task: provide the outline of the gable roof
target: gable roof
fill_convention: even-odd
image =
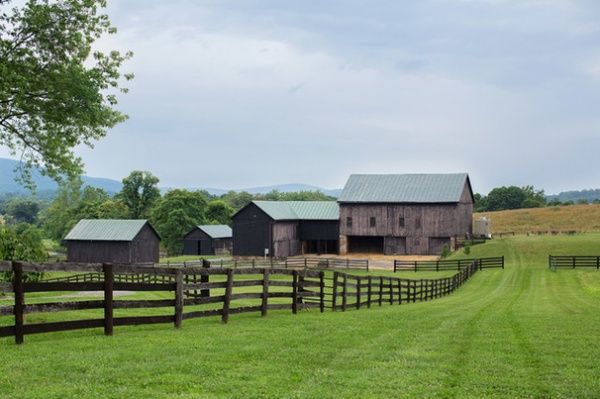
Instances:
[[[274,220],[339,220],[339,205],[333,201],[252,201],[257,206],[270,217]]]
[[[227,225],[200,225],[196,227],[201,230],[209,236],[214,239],[221,238],[232,238],[233,234],[232,233],[232,228]]]
[[[466,183],[472,195],[468,174],[464,173],[455,174],[423,174],[351,175],[337,201],[340,202],[400,203],[449,203],[460,202]]]
[[[114,220],[110,219],[98,220],[82,219],[77,224],[66,236],[64,240],[95,241],[133,241],[138,234],[147,223],[158,237],[158,234],[147,220]]]

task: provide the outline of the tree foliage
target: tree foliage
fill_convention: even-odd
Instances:
[[[115,216],[125,216],[128,212],[127,208],[119,201],[115,202],[110,199],[110,195],[103,189],[87,186],[82,189],[82,181],[78,180],[61,183],[59,193],[48,209],[45,213],[43,225],[47,235],[52,239],[60,242],[77,223],[82,219],[97,219],[120,218]]]
[[[234,209],[221,200],[215,200],[209,202],[207,206],[205,218],[208,224],[216,224],[231,225],[231,218],[235,212]]]
[[[41,236],[35,227],[23,224],[16,228],[4,228],[0,229],[0,260],[15,261],[28,261],[32,262],[41,261],[45,261],[47,256],[42,243]],[[37,281],[42,277],[43,273],[26,273],[23,278],[27,281]],[[13,277],[13,272],[0,272],[0,281],[11,281]]]
[[[527,186],[520,188],[515,186],[503,187],[494,188],[488,195],[484,197],[478,194],[474,194],[475,200],[475,211],[479,212],[508,210],[526,208],[533,208],[546,206],[546,200],[544,194],[544,190],[537,190],[532,186]]]
[[[38,215],[40,208],[39,202],[34,201],[30,198],[14,198],[8,203],[7,208],[7,214],[11,216],[12,221],[16,224],[22,223],[35,224],[37,221]]]
[[[160,198],[161,195],[158,187],[159,179],[147,171],[132,171],[129,176],[122,180],[123,186],[121,191],[115,195],[115,199],[121,200],[129,210],[128,218],[132,219],[149,219],[152,209]]]
[[[170,253],[181,253],[183,250],[183,237],[191,230],[198,225],[206,224],[206,214],[207,202],[203,195],[198,191],[191,191],[180,189],[175,189],[167,192],[160,201],[153,211],[151,220],[153,225],[161,237],[162,243]]]
[[[116,29],[111,26],[108,16],[99,11],[106,6],[105,0],[29,0],[21,7],[10,7],[10,1],[0,1],[0,144],[9,148],[13,155],[20,155],[22,162],[20,179],[32,189],[31,168],[39,168],[43,174],[58,179],[64,174],[72,178],[81,174],[83,167],[82,160],[73,154],[74,147],[83,144],[92,147],[94,141],[104,137],[108,130],[128,117],[113,108],[117,105],[117,92],[127,92],[121,85],[121,66],[132,54],[122,54],[118,51],[102,52],[93,50],[93,43],[105,34],[115,33]],[[124,74],[123,78],[130,79],[134,75]]]

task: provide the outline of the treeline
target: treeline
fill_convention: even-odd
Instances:
[[[193,191],[181,189],[172,189],[162,195],[158,187],[159,179],[145,171],[133,171],[130,175],[122,180],[123,184],[121,191],[113,195],[108,194],[105,190],[89,186],[84,187],[81,181],[61,182],[57,195],[51,200],[32,197],[12,197],[8,196],[0,198],[0,213],[6,234],[12,233],[18,235],[28,234],[27,243],[32,242],[30,237],[51,239],[59,245],[68,232],[82,219],[148,219],[156,229],[162,239],[162,244],[169,253],[178,254],[184,249],[182,239],[195,225],[224,224],[230,225],[233,214],[254,200],[285,201],[335,201],[336,199],[319,192],[310,192],[284,193],[274,190],[265,194],[251,194],[245,191],[239,192],[231,191],[220,196],[212,195],[204,190]],[[7,261],[13,258],[1,257]],[[40,254],[37,246],[36,254]],[[28,260],[42,260],[37,258]]]
[[[486,196],[475,194],[475,199],[474,212],[484,212],[531,208],[536,208],[548,206],[554,206],[595,203],[596,204],[600,203],[599,197],[589,198],[580,198],[576,200],[572,199],[561,201],[558,196],[548,199],[543,190],[537,190],[532,186],[519,187],[513,186],[508,187],[503,187],[495,188]]]

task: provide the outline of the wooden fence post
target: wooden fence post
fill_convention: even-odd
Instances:
[[[320,287],[320,312],[324,314],[325,306],[325,272],[321,271],[320,273],[319,271]]]
[[[206,289],[202,289],[200,293],[200,296],[204,298],[209,297],[210,297],[210,289],[208,288]],[[203,283],[209,283],[210,279],[209,278],[209,274],[204,274],[200,276],[200,282]],[[206,269],[210,269],[211,265],[210,261],[203,259],[202,266],[202,268]]]
[[[347,299],[348,291],[347,293],[348,287],[347,279],[348,280],[346,273],[345,275],[344,273],[343,278],[342,301],[342,311],[346,311],[347,303]]]
[[[264,269],[263,270],[263,287],[262,294],[261,313],[261,317],[266,317],[267,315],[268,304],[269,284],[270,280],[269,279],[270,274],[270,270],[266,268]]]
[[[292,310],[293,314],[297,314],[298,294],[298,286],[299,284],[298,273],[297,269],[292,272],[293,277],[292,296]]]
[[[114,294],[114,268],[112,263],[103,263],[104,283],[104,330],[105,336],[113,336],[114,316],[113,308],[114,306],[113,302]]]
[[[230,304],[232,297],[233,286],[234,270],[229,268],[227,271],[227,278],[225,294],[223,305],[222,316],[222,323],[225,324],[228,322],[229,312],[230,308]]]
[[[371,275],[369,275],[368,277],[367,275],[368,282],[367,303],[367,307],[370,308],[371,308],[372,296],[372,284],[373,284]]]
[[[337,297],[337,289],[338,273],[336,270],[333,275],[332,291],[332,311],[335,311],[336,309]]]
[[[21,262],[13,262],[12,265],[14,277],[13,282],[13,289],[15,297],[14,311],[15,321],[15,344],[22,344],[24,341],[24,311],[25,303],[23,281],[23,266]]]
[[[359,277],[358,275],[356,278],[356,305],[356,309],[360,309],[361,303],[361,284],[362,284],[360,275]]]
[[[182,324],[183,316],[184,301],[183,278],[183,270],[177,268],[175,278],[176,285],[175,292],[175,318],[174,323],[176,329],[180,329]]]

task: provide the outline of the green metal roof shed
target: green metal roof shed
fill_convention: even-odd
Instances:
[[[67,246],[67,261],[72,262],[106,262],[131,264],[132,263],[158,263],[159,257],[160,236],[147,220],[101,220],[83,219],[68,233],[64,240]]]
[[[253,201],[253,203],[274,220],[278,221],[285,220],[339,220],[339,205],[333,201]]]

